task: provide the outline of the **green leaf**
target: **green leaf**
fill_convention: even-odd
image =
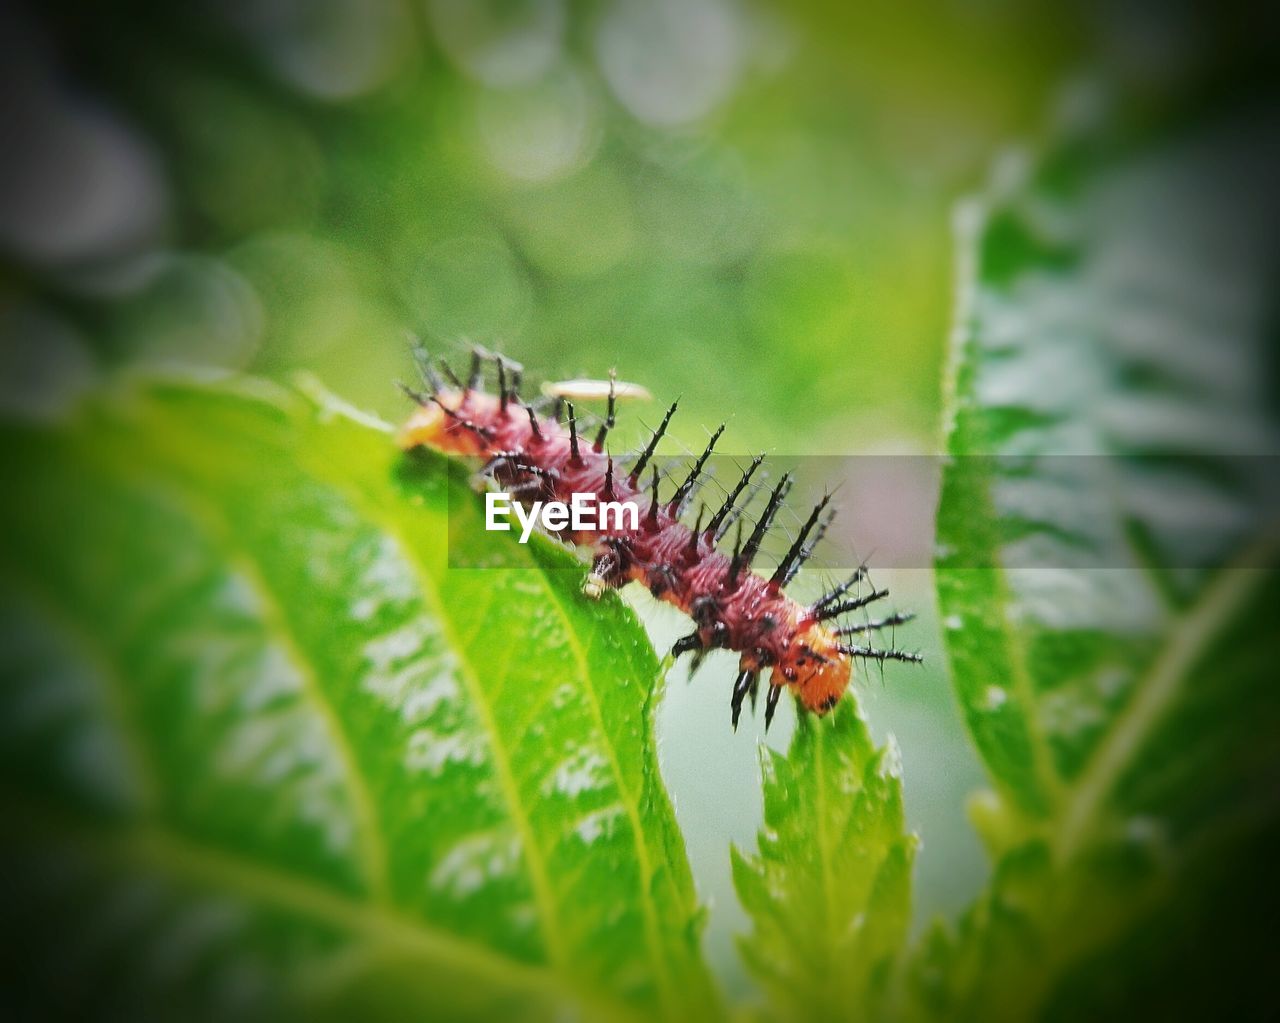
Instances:
[[[1129,137],[1109,121],[1067,137],[1035,168],[1017,157],[1005,162],[989,193],[961,209],[961,301],[951,355],[948,454],[938,521],[937,584],[955,691],[996,790],[974,802],[974,817],[996,862],[990,887],[951,936],[940,928],[929,937],[915,968],[921,1005],[937,1018],[1118,1017],[1150,1006],[1157,986],[1174,1015],[1221,1014],[1214,970],[1257,958],[1265,899],[1248,909],[1250,886],[1271,887],[1255,871],[1277,834],[1274,800],[1280,697],[1266,668],[1280,653],[1275,630],[1277,534],[1265,460],[1243,457],[1275,450],[1277,430],[1266,387],[1264,317],[1272,272],[1264,255],[1277,227],[1275,204],[1260,208],[1252,199],[1270,191],[1246,124]],[[1186,942],[1188,931],[1213,936],[1211,950]]]
[[[739,944],[744,959],[765,990],[772,1016],[782,1020],[865,1019],[888,1010],[897,957],[909,923],[910,879],[917,840],[904,832],[902,789],[897,749],[876,749],[851,695],[826,719],[802,713],[787,756],[761,746],[766,816],[755,856],[733,851],[733,875],[738,894],[755,927]]]
[[[589,1018],[714,1015],[718,1003],[699,950],[701,918],[677,825],[658,772],[651,724],[658,665],[643,632],[618,600],[583,601],[580,565],[546,542],[505,552],[513,569],[449,568],[447,545],[472,564],[498,540],[484,531],[476,497],[442,458],[401,456],[386,431],[338,409],[248,383],[236,386],[146,385],[93,402],[65,429],[0,434],[10,488],[1,513],[0,780],[5,799],[5,917],[27,944],[27,966],[6,985],[38,1004],[58,990],[69,1008],[118,1016],[298,1010],[436,1017],[512,1015],[547,1018],[574,1006]]]

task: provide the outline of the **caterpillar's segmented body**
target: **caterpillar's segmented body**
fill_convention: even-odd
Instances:
[[[676,405],[670,407],[643,453],[625,465],[605,453],[604,442],[614,423],[614,399],[610,393],[607,415],[594,438],[581,437],[572,404],[565,424],[560,421],[560,402],[554,416],[545,416],[519,396],[521,368],[511,360],[476,349],[465,385],[443,364],[449,382],[442,382],[422,351],[417,352],[429,395],[405,389],[419,406],[399,434],[402,448],[426,447],[477,461],[516,501],[570,501],[573,494],[593,494],[599,501],[632,502],[643,511],[635,529],[561,531],[560,538],[589,549],[594,560],[582,590],[591,597],[634,580],[693,618],[694,631],[676,643],[673,654],[693,653],[699,659],[709,649],[725,649],[739,652],[739,672],[730,701],[735,728],[745,697],[755,698],[762,672],[771,671],[766,707],[766,728],[772,719],[782,688],[791,687],[805,708],[821,715],[832,709],[849,685],[853,659],[920,661],[919,655],[847,644],[844,637],[904,623],[912,616],[895,614],[878,621],[840,627],[837,618],[887,596],[885,589],[850,598],[852,589],[866,578],[863,569],[810,605],[801,604],[783,592],[831,521],[826,497],[815,507],[779,565],[766,579],[750,567],[791,483],[786,475],[771,489],[765,510],[744,539],[741,519],[732,554],[716,547],[742,509],[736,504],[763,459],[755,458],[725,500],[715,511],[701,506],[692,528],[681,517],[723,425],[672,496],[659,500],[656,468],[649,480],[644,477]],[[487,393],[480,387],[484,360],[497,364],[498,394]]]

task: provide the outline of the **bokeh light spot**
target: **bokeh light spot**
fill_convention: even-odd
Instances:
[[[20,97],[6,97],[7,109],[0,118],[0,243],[35,264],[64,266],[102,260],[143,249],[160,233],[167,209],[168,191],[157,162],[149,147],[120,119],[102,108],[76,104],[44,92],[24,92]]]
[[[560,0],[427,0],[426,10],[441,47],[452,62],[475,80],[492,87],[510,87],[536,80],[560,58],[566,24],[564,5]]]
[[[563,67],[543,81],[520,91],[482,90],[475,97],[475,129],[480,150],[489,164],[510,180],[528,182],[548,182],[577,170],[589,160],[599,141],[598,107],[581,73]]]
[[[408,53],[411,25],[402,0],[254,0],[234,6],[231,16],[265,55],[272,68],[286,82],[306,94],[325,100],[344,100],[365,94],[384,84],[398,70]]]
[[[654,125],[679,125],[707,116],[730,95],[739,77],[744,37],[736,10],[722,0],[614,0],[601,19],[594,44],[600,69],[619,101],[639,120]]]
[[[115,318],[115,333],[119,350],[133,363],[164,366],[209,366],[233,369],[247,368],[257,352],[263,330],[263,310],[249,283],[219,260],[190,254],[165,254],[150,261],[144,287],[121,303]]]

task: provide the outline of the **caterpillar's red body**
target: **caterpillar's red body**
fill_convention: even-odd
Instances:
[[[917,660],[915,655],[850,647],[841,642],[842,630],[827,624],[835,615],[883,596],[883,591],[842,604],[834,603],[850,588],[848,583],[811,607],[800,604],[783,593],[782,568],[769,580],[749,570],[751,551],[736,560],[716,549],[714,530],[688,526],[679,519],[681,494],[675,500],[657,501],[656,488],[647,494],[636,467],[625,471],[602,451],[605,428],[593,443],[579,437],[573,419],[567,428],[555,418],[540,416],[508,389],[500,362],[500,395],[484,394],[475,385],[443,387],[434,379],[432,396],[414,395],[420,406],[401,431],[400,442],[405,449],[421,446],[483,462],[516,497],[569,502],[573,493],[591,493],[601,501],[633,502],[642,511],[637,529],[606,532],[565,530],[560,537],[592,551],[594,565],[583,590],[591,596],[635,580],[694,619],[697,631],[677,643],[676,653],[723,648],[740,652],[740,672],[733,699],[735,725],[745,694],[754,694],[761,671],[773,668],[766,717],[770,718],[782,687],[791,687],[806,708],[822,715],[835,705],[849,684],[853,656]],[[810,552],[803,533],[791,551],[795,568]],[[907,616],[895,616],[881,623],[869,623],[844,630],[860,632],[906,620]],[[779,486],[770,501],[774,511],[786,487]],[[811,518],[805,532],[812,528],[826,500]]]

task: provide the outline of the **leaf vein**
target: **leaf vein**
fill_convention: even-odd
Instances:
[[[1169,642],[1138,685],[1136,693],[1089,762],[1064,813],[1058,833],[1057,852],[1062,862],[1069,859],[1083,845],[1103,802],[1121,775],[1131,756],[1162,717],[1185,678],[1225,624],[1265,580],[1270,570],[1253,566],[1265,564],[1280,551],[1280,529],[1273,529],[1250,544],[1231,566],[1224,569],[1193,607],[1169,627]]]
[[[576,636],[559,596],[544,573],[539,572],[539,578],[564,628],[570,649],[579,666],[583,692],[587,699],[596,729],[600,736],[624,808],[630,823],[640,869],[640,897],[650,958],[656,970],[663,1003],[669,1014],[675,1014],[678,1008],[666,957],[661,952],[659,932],[650,888],[654,869],[639,810],[638,800],[626,783],[616,751],[605,726],[586,651]]]

